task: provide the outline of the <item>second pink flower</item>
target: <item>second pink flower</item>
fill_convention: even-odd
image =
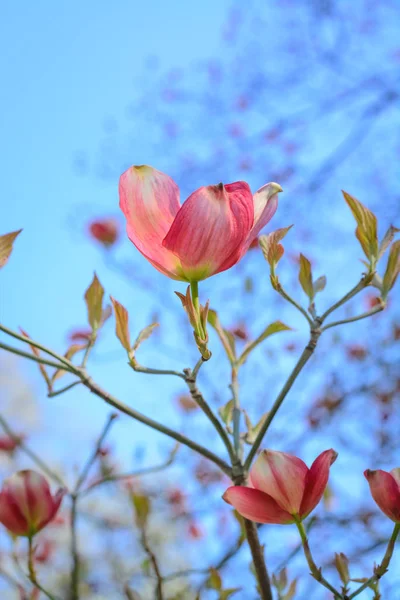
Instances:
[[[277,193],[283,190],[277,183],[268,183],[253,195],[248,184],[242,181],[225,185],[203,186],[191,194],[181,207],[179,199],[179,188],[169,176],[149,166],[132,166],[121,176],[119,186],[120,206],[127,220],[127,230],[130,240],[155,268],[173,279],[192,282],[201,280],[228,269],[240,260],[262,228],[269,222],[277,208]]]

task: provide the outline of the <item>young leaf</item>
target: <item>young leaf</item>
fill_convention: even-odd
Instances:
[[[254,427],[250,420],[246,411],[244,411],[246,424],[248,430],[244,437],[244,441],[249,444],[253,444],[269,413],[267,412],[263,414],[258,423]]]
[[[400,232],[400,229],[395,227],[391,225],[387,231],[379,247],[378,259],[379,258],[380,259],[383,255],[391,243],[396,233]]]
[[[0,268],[2,268],[7,262],[12,251],[14,241],[19,234],[21,233],[22,229],[0,236]]]
[[[79,352],[83,350],[87,347],[87,344],[72,344],[67,350],[64,355],[68,360],[70,360]],[[52,376],[51,381],[53,383],[57,380],[64,375],[65,375],[66,371],[62,369],[57,369]]]
[[[282,600],[293,600],[294,596],[295,597],[297,586],[297,581],[295,578],[290,584],[288,589],[282,598]]]
[[[227,600],[232,597],[235,593],[241,590],[243,588],[227,588],[222,590],[221,590],[219,594],[219,600]]]
[[[136,339],[132,349],[133,354],[137,350],[142,342],[149,338],[155,328],[159,326],[159,324],[158,323],[154,323],[142,329]]]
[[[327,280],[325,275],[324,277],[324,275],[320,277],[315,281],[313,283],[313,287],[314,295],[315,295],[319,292],[323,291],[325,289]]]
[[[345,200],[350,208],[357,223],[356,235],[366,256],[370,261],[374,261],[378,259],[378,248],[377,225],[377,220],[375,215],[360,202],[355,198],[346,192],[342,191]]]
[[[302,254],[300,254],[300,260],[299,281],[305,293],[309,298],[311,303],[315,294],[313,285],[311,264],[309,260]]]
[[[38,362],[39,369],[45,381],[47,386],[48,392],[52,392],[52,384],[49,375],[48,375],[44,365],[39,363]],[[36,357],[40,357],[40,352],[38,348],[30,344],[29,345],[33,353]],[[27,332],[20,328],[21,334],[27,338],[31,338],[30,337]],[[17,234],[19,233],[18,231]]]
[[[232,421],[233,415],[234,402],[232,398],[223,406],[218,409],[218,412],[223,422],[228,426],[229,426]]]
[[[220,590],[221,590],[222,586],[222,580],[220,575],[218,571],[212,567],[209,569],[210,573],[209,577],[207,581],[207,587],[211,589]]]
[[[342,582],[345,586],[349,583],[350,579],[349,568],[349,561],[347,557],[344,553],[340,552],[341,553],[335,553],[335,565],[340,578]]]
[[[112,297],[110,297],[113,305],[114,309],[116,324],[116,335],[120,341],[124,349],[128,352],[130,352],[131,346],[129,328],[129,317],[128,312],[125,307]]]
[[[88,315],[88,321],[93,331],[97,331],[102,324],[103,310],[103,302],[104,290],[95,273],[92,282],[85,293],[85,300],[87,305]]]
[[[392,244],[389,255],[387,266],[385,273],[383,277],[382,288],[382,298],[385,299],[390,291],[393,287],[399,274],[400,270],[400,239]]]
[[[141,529],[146,525],[148,517],[150,513],[150,501],[149,497],[143,494],[131,493],[131,499],[135,512],[135,518],[137,526]]]
[[[267,235],[262,235],[259,239],[259,243],[265,258],[271,267],[276,265],[284,254],[284,250],[283,246],[279,243],[286,235],[293,225],[285,228],[279,229]]]
[[[266,339],[272,335],[281,331],[291,330],[292,328],[286,325],[280,321],[276,321],[271,324],[267,326],[265,330],[252,342],[247,345],[238,360],[238,365],[242,365],[245,361],[250,353],[261,343]]]
[[[216,332],[222,343],[228,358],[231,364],[235,361],[236,355],[236,348],[234,336],[230,332],[223,328],[219,320],[217,312],[209,308],[208,315],[208,322],[213,328]]]

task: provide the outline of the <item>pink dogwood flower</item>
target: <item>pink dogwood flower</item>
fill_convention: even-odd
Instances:
[[[287,524],[302,520],[307,517],[320,501],[327,485],[330,467],[337,457],[337,453],[331,449],[320,454],[309,469],[301,459],[283,452],[268,450],[263,450],[258,457],[249,474],[249,486],[232,486],[224,493],[223,498],[226,502],[234,506],[238,513],[250,520],[261,523],[280,524]]]
[[[149,166],[131,166],[121,176],[119,186],[120,206],[126,218],[128,236],[136,247],[156,269],[173,279],[191,282],[199,281],[230,268],[240,260],[260,231],[269,221],[276,211],[278,202],[277,195],[283,189],[276,183],[267,183],[253,195],[248,184],[242,181],[224,185],[222,184],[201,187],[190,195],[184,203],[180,205],[178,186],[169,176]]]
[[[0,522],[12,533],[17,536],[31,537],[46,526],[55,516],[60,506],[65,490],[61,489],[52,497],[48,482],[43,476],[32,470],[24,470],[16,473],[4,481],[0,496]]]
[[[396,523],[400,523],[400,467],[393,469],[389,472],[381,470],[367,470],[363,473],[369,484],[371,493],[373,498],[383,513]]]

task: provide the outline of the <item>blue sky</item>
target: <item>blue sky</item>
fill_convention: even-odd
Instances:
[[[105,118],[122,116],[129,98],[140,92],[135,86],[150,58],[159,57],[159,67],[185,66],[194,60],[213,56],[218,48],[221,28],[229,1],[188,3],[181,0],[170,4],[161,0],[144,3],[123,1],[111,5],[104,1],[56,3],[49,0],[32,3],[2,3],[0,23],[1,63],[0,127],[3,139],[0,164],[2,187],[2,233],[24,227],[9,264],[2,272],[1,295],[1,321],[15,329],[21,325],[35,338],[60,351],[66,348],[65,333],[71,327],[85,324],[86,316],[82,297],[95,268],[107,290],[129,306],[133,296],[131,287],[104,268],[99,251],[87,242],[85,230],[88,219],[113,207],[118,215],[117,180],[104,182],[92,177],[81,178],[72,167],[76,154],[82,147],[89,153],[96,154]],[[109,410],[82,391],[49,402],[44,396],[44,388],[34,365],[24,365],[46,407],[47,424],[63,419],[64,435],[77,444],[95,436]],[[130,391],[133,378],[136,392],[148,394],[149,379],[144,381],[127,369],[124,356],[121,351],[118,370],[99,368],[104,384],[118,393]],[[134,430],[136,442],[147,440],[148,429],[129,421],[126,432],[130,439]],[[141,320],[141,301],[135,301],[136,330],[149,323]],[[91,418],[85,419],[82,398]],[[110,343],[117,350],[110,327]],[[81,427],[77,426],[80,416],[85,420]],[[157,284],[163,285],[161,275]]]

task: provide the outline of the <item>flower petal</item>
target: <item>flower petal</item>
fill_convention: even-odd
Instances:
[[[177,214],[171,227],[163,242],[164,247],[175,254],[181,261],[183,272],[188,280],[197,281],[208,277],[231,267],[239,260],[243,253],[243,245],[248,235],[254,219],[254,210],[251,190],[246,182],[237,182],[231,184],[202,187],[197,190],[186,200]]]
[[[8,489],[4,489],[0,494],[0,522],[10,531],[14,534],[23,536],[29,534],[30,527],[28,523]]]
[[[52,499],[51,507],[49,511],[39,523],[38,526],[38,530],[44,528],[56,515],[58,511],[66,491],[65,489],[60,488]]]
[[[232,486],[226,490],[223,496],[224,500],[235,508],[239,514],[246,518],[259,523],[282,524],[292,523],[294,521],[291,515],[287,512],[281,509],[274,499],[267,494],[255,489],[242,486]]]
[[[381,470],[366,470],[364,474],[369,484],[372,496],[379,508],[392,520],[396,522],[400,522],[400,488],[396,480],[391,473]]]
[[[308,470],[306,464],[300,459],[294,456],[281,452],[269,450],[263,450],[256,461],[250,472],[250,481],[254,488],[261,490],[274,498],[281,508],[291,514],[297,514],[299,511],[305,487],[305,480]]]
[[[400,489],[400,467],[398,467],[391,470],[390,473],[392,475]]]
[[[306,476],[305,483],[305,488],[299,514],[301,518],[305,518],[317,505],[321,499],[328,482],[330,467],[337,458],[337,453],[332,449],[323,452],[316,458]]]
[[[273,217],[278,207],[278,193],[283,191],[280,185],[274,182],[270,182],[259,189],[253,196],[254,210],[254,222],[246,242],[246,251],[262,229]]]
[[[176,256],[163,247],[162,242],[180,208],[179,197],[179,189],[175,182],[167,175],[149,166],[132,166],[121,175],[119,185],[120,207],[127,220],[127,232],[129,238],[140,252],[160,271],[172,278],[181,279],[177,270],[179,266],[179,261]]]

